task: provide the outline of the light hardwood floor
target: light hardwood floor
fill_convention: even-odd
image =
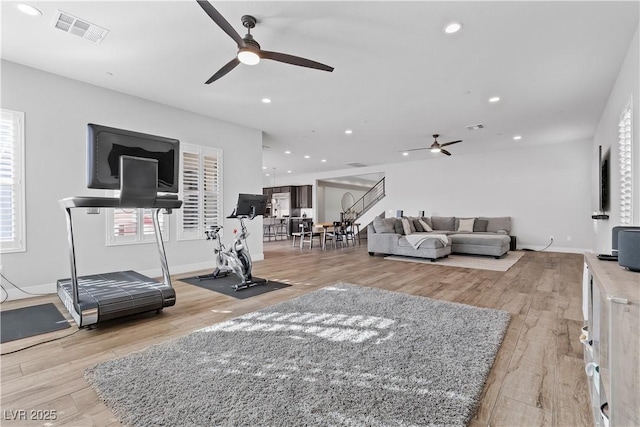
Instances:
[[[380,256],[370,257],[366,250],[366,240],[362,246],[328,250],[292,248],[290,241],[265,242],[265,260],[254,263],[254,275],[292,283],[291,287],[242,300],[226,296],[180,282],[179,278],[194,274],[175,276],[177,304],[158,314],[145,314],[82,330],[62,339],[1,357],[1,393],[2,425],[116,426],[120,424],[83,379],[83,370],[93,364],[133,352],[214,323],[268,306],[337,282],[345,282],[507,311],[513,315],[505,338],[484,388],[480,405],[470,426],[592,426],[593,421],[589,411],[587,386],[580,342],[582,255],[547,252],[527,252],[508,272],[501,272],[389,261]],[[56,410],[57,419],[47,424],[42,421],[13,422],[7,419],[14,410]],[[2,345],[3,353],[54,337],[65,336],[78,329],[73,324],[71,329]],[[56,296],[47,296],[3,303],[2,310],[52,301],[67,315]]]

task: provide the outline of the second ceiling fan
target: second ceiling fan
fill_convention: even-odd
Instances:
[[[241,20],[244,27],[248,29],[248,33],[242,38],[223,16],[206,0],[197,0],[197,2],[212,20],[237,43],[238,49],[237,56],[231,60],[204,83],[209,84],[224,76],[242,62],[248,65],[255,65],[262,59],[267,59],[299,66],[332,72],[334,68],[318,62],[303,58],[287,54],[262,50],[259,44],[255,41],[250,33],[251,29],[255,27],[257,20],[253,16],[247,15],[242,16]]]
[[[448,156],[452,156],[450,152],[441,147],[452,145],[463,141],[461,140],[452,141],[440,144],[437,140],[440,134],[433,134],[434,142],[429,147],[419,148],[404,150],[406,152],[424,150],[429,149],[431,152],[436,153],[440,152]]]

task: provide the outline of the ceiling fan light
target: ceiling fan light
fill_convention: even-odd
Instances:
[[[244,64],[249,65],[255,65],[259,63],[260,59],[259,55],[255,52],[251,50],[247,49],[243,49],[238,52],[237,56],[238,60]]]
[[[441,152],[441,148],[439,147],[433,147],[429,150],[433,153],[437,153]]]

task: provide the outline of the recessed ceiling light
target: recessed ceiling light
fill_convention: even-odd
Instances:
[[[489,98],[489,102],[494,103],[500,101],[500,97],[496,96]]]
[[[403,156],[407,156],[410,154],[407,152],[403,152],[402,154]]]
[[[265,166],[263,166],[262,169],[265,170],[268,168]]]
[[[267,104],[272,102],[271,99],[267,98],[264,98],[261,100],[262,102]]]
[[[322,160],[320,161],[324,163],[328,161],[326,159],[322,159]]]
[[[305,155],[304,157],[305,159],[309,159],[311,157],[309,155]]]
[[[288,170],[287,173],[292,173],[292,171],[290,170]]]
[[[457,22],[453,22],[448,24],[444,27],[444,32],[448,34],[452,34],[457,32],[462,28],[462,24]]]
[[[512,138],[515,140],[521,140],[522,138],[522,136],[518,135],[517,135]]]
[[[345,130],[345,134],[351,134],[354,132],[350,129],[346,129],[348,130]]]
[[[21,3],[17,5],[17,8],[22,12],[28,15],[33,16],[38,16],[42,15],[42,12],[38,9],[30,5]]]
[[[270,174],[268,173],[266,173],[265,176],[270,176]]]
[[[291,151],[287,150],[283,153],[287,154],[291,154]]]

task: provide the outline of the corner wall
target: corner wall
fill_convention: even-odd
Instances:
[[[603,145],[603,152],[610,148],[610,205],[609,220],[593,220],[594,245],[593,249],[595,253],[611,253],[611,229],[615,226],[620,225],[620,193],[617,185],[620,179],[619,164],[618,135],[618,124],[622,113],[627,104],[631,99],[633,107],[632,128],[633,194],[633,214],[632,225],[640,227],[640,78],[640,40],[639,29],[636,29],[625,58],[600,120],[593,139],[592,156],[592,181],[591,201],[592,211],[596,211],[598,204],[598,146]]]
[[[58,204],[59,199],[79,195],[102,196],[104,191],[86,189],[86,126],[89,122],[175,138],[182,142],[223,149],[223,214],[228,215],[236,204],[238,193],[262,193],[262,132],[55,75],[2,60],[2,107],[25,112],[26,226],[27,252],[2,255],[3,275],[21,287],[52,291],[56,280],[70,276],[69,260],[64,212]],[[83,275],[131,269],[154,276],[160,276],[160,267],[155,243],[106,247],[105,209],[98,215],[86,215],[81,208],[73,212],[78,274]],[[170,239],[165,246],[171,274],[214,267],[211,243],[203,239],[196,241],[176,241],[176,215],[170,215]],[[246,221],[250,233],[249,244],[254,260],[263,260],[262,219]],[[237,221],[224,219],[224,230],[231,230],[238,227]],[[224,242],[231,242],[231,231],[225,233]],[[243,164],[241,170],[231,165]],[[10,295],[20,296],[10,290]]]

